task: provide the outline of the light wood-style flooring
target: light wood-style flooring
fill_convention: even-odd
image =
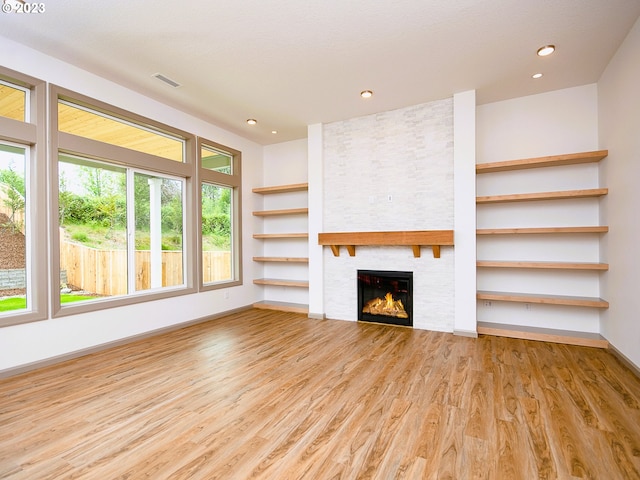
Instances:
[[[475,339],[398,327],[340,321],[307,319],[305,315],[253,309],[150,338],[0,381],[0,478],[7,479],[348,479],[583,479],[640,479],[640,380],[606,350],[486,336]]]

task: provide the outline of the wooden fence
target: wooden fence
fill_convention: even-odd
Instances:
[[[60,258],[61,270],[66,271],[68,283],[85,291],[102,295],[123,295],[127,293],[127,250],[101,250],[63,241],[60,250]],[[209,251],[203,253],[203,270],[205,283],[227,280],[231,278],[231,256],[229,251]],[[162,251],[162,286],[174,286],[183,284],[183,259],[181,251]],[[150,251],[135,251],[135,271],[136,291],[145,290],[151,288],[150,273]]]

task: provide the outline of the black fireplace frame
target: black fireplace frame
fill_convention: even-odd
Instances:
[[[413,327],[413,272],[401,271],[377,270],[357,270],[358,321]],[[388,291],[393,295],[394,299],[401,299],[408,318],[401,318],[384,315],[375,315],[362,312],[365,302],[374,297],[366,294],[365,288],[369,290],[374,290],[379,293],[373,295],[382,298]]]

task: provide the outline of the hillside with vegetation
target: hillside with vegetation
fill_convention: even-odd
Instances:
[[[0,244],[3,248],[0,248],[0,270],[15,269],[21,269],[25,268],[26,260],[26,251],[25,238],[22,232],[18,229],[14,225],[6,214],[0,212]],[[25,295],[25,289],[5,289],[0,292],[0,296]]]

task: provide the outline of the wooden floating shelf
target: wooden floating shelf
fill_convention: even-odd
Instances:
[[[260,279],[256,279],[252,282],[255,284],[274,286],[296,287],[305,288],[309,287],[309,281],[295,280],[279,279],[263,278]]]
[[[594,297],[561,296],[557,295],[525,294],[507,292],[477,291],[477,299],[484,300],[504,301],[508,302],[529,303],[553,305],[559,305],[595,308],[609,308],[609,303],[600,298]]]
[[[308,257],[253,257],[253,261],[260,262],[272,262],[293,263],[308,263],[309,261]]]
[[[608,194],[608,188],[598,188],[596,189],[589,189],[565,191],[544,192],[536,193],[514,194],[505,195],[483,196],[477,197],[476,202],[478,204],[505,203],[512,202],[537,201],[544,200],[576,199],[581,198],[593,198],[603,196]]]
[[[293,192],[304,191],[308,191],[308,183],[300,183],[298,184],[293,184],[277,186],[261,187],[253,188],[252,191],[253,193],[262,194],[272,194]]]
[[[506,171],[548,167],[555,166],[572,165],[598,162],[608,155],[608,150],[601,150],[572,154],[558,155],[496,162],[479,164],[476,165],[476,173],[479,174]]]
[[[266,234],[253,234],[253,238],[258,239],[285,239],[304,238],[308,238],[308,233],[282,233]]]
[[[292,209],[282,209],[276,210],[258,211],[254,211],[253,214],[255,216],[274,216],[289,215],[304,214],[308,214],[308,208],[296,208]]]
[[[525,228],[513,228],[479,229],[476,231],[477,235],[495,235],[518,234],[562,234],[585,233],[604,233],[608,232],[608,226],[590,226],[588,227],[547,227]]]
[[[582,346],[601,348],[609,348],[609,342],[603,337],[596,333],[581,332],[550,329],[535,327],[509,325],[485,322],[478,322],[477,329],[478,334],[498,336],[528,340],[542,341]]]
[[[513,268],[536,269],[551,269],[574,270],[585,270],[604,271],[608,270],[609,265],[604,263],[570,262],[552,262],[530,261],[496,261],[482,260],[477,262],[477,267],[482,268]]]
[[[346,247],[350,256],[355,256],[356,246],[411,246],[412,248],[414,257],[421,257],[421,246],[431,246],[434,258],[441,258],[440,250],[441,246],[452,246],[454,238],[453,230],[428,230],[424,231],[401,231],[379,232],[346,232],[324,233],[318,234],[318,245],[329,246],[336,257],[340,255],[340,246]]]
[[[262,302],[257,302],[252,305],[254,308],[268,310],[273,310],[286,312],[303,313],[308,314],[309,309],[308,305],[292,303],[285,302],[269,301],[260,301]]]

